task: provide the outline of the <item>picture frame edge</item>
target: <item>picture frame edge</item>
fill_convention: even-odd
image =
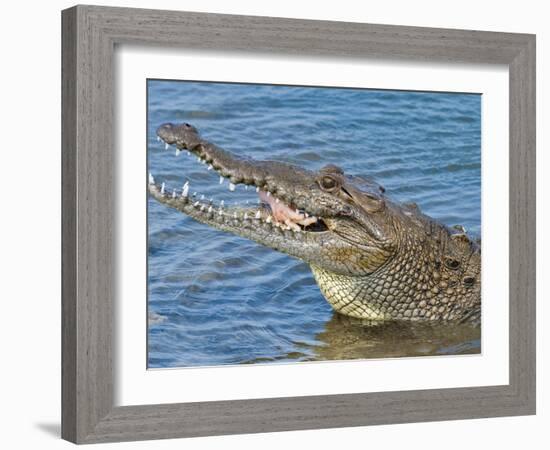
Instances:
[[[536,410],[535,345],[535,65],[535,35],[430,28],[242,16],[79,5],[62,11],[62,438],[77,443],[106,442],[350,426],[534,414]],[[370,32],[388,34],[367,48],[349,48],[347,57],[381,56],[385,52],[392,58],[426,59],[427,50],[416,44],[412,48],[404,43],[401,34],[413,34],[421,44],[423,33],[430,38],[437,31],[452,38],[442,41],[435,61],[449,61],[449,53],[456,61],[477,63],[490,50],[495,51],[488,64],[507,64],[510,71],[510,255],[510,328],[510,385],[499,386],[338,395],[114,407],[112,356],[114,285],[116,269],[113,259],[113,208],[116,201],[111,191],[115,153],[113,146],[113,52],[116,44],[152,42],[156,45],[197,45],[196,37],[209,31],[186,27],[182,34],[191,33],[193,37],[175,36],[169,41],[161,22],[164,16],[172,25],[198,18],[213,27],[222,20],[232,39],[207,36],[200,48],[215,48],[223,41],[224,45],[246,51],[238,32],[238,26],[252,20],[269,31],[276,23],[279,30],[293,24],[279,40],[270,34],[270,49],[260,36],[245,36],[249,49],[296,54],[299,50],[331,57],[348,41],[338,41],[329,49],[321,33],[332,27],[342,34],[347,28],[359,42],[367,40]],[[317,48],[304,47],[304,33],[317,38]],[[143,23],[151,13],[156,18],[144,28]],[[300,45],[292,48],[293,36]]]

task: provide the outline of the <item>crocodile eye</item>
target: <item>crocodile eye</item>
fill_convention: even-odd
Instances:
[[[338,183],[337,180],[332,177],[324,175],[319,181],[319,184],[322,189],[329,192],[333,191],[338,187]]]

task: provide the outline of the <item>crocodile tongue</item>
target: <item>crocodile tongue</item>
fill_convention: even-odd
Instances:
[[[276,222],[284,223],[290,227],[299,229],[298,224],[305,227],[314,223],[317,222],[317,218],[313,217],[308,217],[304,214],[292,209],[290,206],[275,198],[265,191],[260,190],[258,194],[261,201],[269,205],[273,216]]]

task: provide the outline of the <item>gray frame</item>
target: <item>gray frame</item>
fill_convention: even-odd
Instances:
[[[535,39],[534,35],[257,17],[87,6],[76,6],[62,12],[62,132],[62,234],[62,438],[78,443],[85,443],[261,432],[535,414]],[[313,55],[334,58],[383,58],[509,65],[510,88],[510,384],[497,386],[226,401],[114,407],[112,354],[115,266],[113,259],[114,222],[113,167],[116,157],[113,141],[113,54],[115,45],[121,43],[276,54]]]

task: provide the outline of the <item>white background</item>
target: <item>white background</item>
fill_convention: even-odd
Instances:
[[[4,2],[0,19],[2,38],[1,107],[3,197],[0,230],[2,257],[0,292],[3,299],[1,397],[3,426],[0,440],[5,448],[69,448],[69,443],[59,440],[60,390],[60,21],[59,9],[71,6],[71,2],[54,0],[47,2]],[[524,0],[520,2],[465,0],[460,2],[414,1],[359,2],[342,0],[338,2],[254,1],[234,0],[230,2],[202,0],[181,2],[160,1],[104,2],[100,4],[304,18],[537,33],[538,162],[538,290],[538,416],[310,431],[120,444],[116,448],[239,448],[246,449],[291,447],[333,448],[342,445],[392,448],[399,447],[430,449],[498,448],[502,449],[543,448],[543,437],[547,442],[550,400],[544,377],[548,362],[548,331],[542,327],[550,318],[543,302],[548,286],[543,255],[550,252],[548,241],[540,230],[548,229],[548,211],[543,210],[543,194],[549,190],[549,182],[541,177],[549,168],[541,151],[548,145],[547,132],[542,125],[549,122],[548,103],[548,50],[545,44],[550,38],[545,2]]]

